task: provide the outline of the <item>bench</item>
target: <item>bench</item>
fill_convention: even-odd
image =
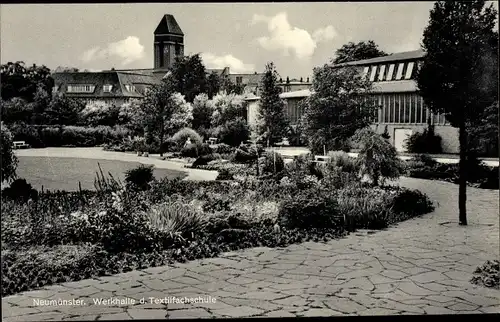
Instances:
[[[217,144],[217,138],[212,137],[208,139],[208,143],[211,145],[213,145]]]
[[[30,145],[25,143],[25,141],[14,141],[12,146],[14,150],[15,149],[20,149],[29,148],[30,146]]]
[[[316,155],[315,158],[315,162],[322,163],[328,162],[327,161],[331,158],[328,156]]]

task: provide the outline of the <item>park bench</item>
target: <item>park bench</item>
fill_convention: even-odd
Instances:
[[[25,141],[14,141],[12,145],[13,149],[25,149],[30,148],[30,145],[25,143]]]
[[[287,138],[285,138],[280,142],[275,143],[276,146],[281,147],[285,146],[289,146],[290,144]]]
[[[213,145],[217,144],[217,138],[212,137],[208,139],[208,143],[211,145]]]
[[[326,163],[330,158],[329,156],[317,155],[315,157],[315,162],[318,163]]]

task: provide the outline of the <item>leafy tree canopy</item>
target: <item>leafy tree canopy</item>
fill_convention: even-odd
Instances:
[[[376,45],[374,41],[370,40],[366,42],[362,41],[357,43],[351,42],[344,45],[335,52],[335,58],[331,60],[333,64],[339,64],[348,62],[379,57],[389,55],[383,51],[379,50],[378,45]]]

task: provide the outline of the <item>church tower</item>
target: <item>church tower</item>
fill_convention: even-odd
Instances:
[[[163,70],[170,69],[174,63],[177,56],[184,56],[184,35],[173,15],[166,14],[162,19],[154,32],[154,69],[159,70]]]

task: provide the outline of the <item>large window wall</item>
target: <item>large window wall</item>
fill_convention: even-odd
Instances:
[[[439,125],[443,125],[447,124],[445,116],[441,114],[434,114],[424,106],[423,98],[415,93],[389,93],[387,94],[381,94],[374,96],[378,106],[379,106],[378,115],[378,123],[399,124],[426,124],[430,116],[433,124]]]

